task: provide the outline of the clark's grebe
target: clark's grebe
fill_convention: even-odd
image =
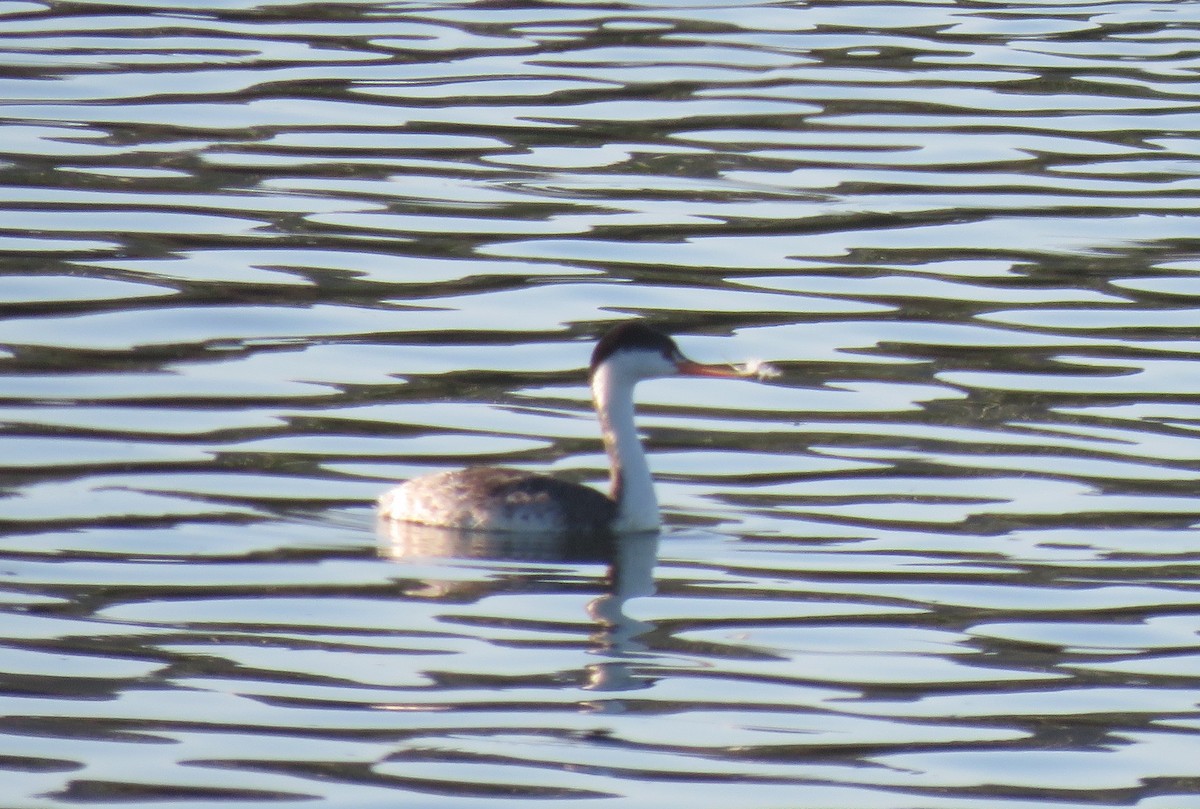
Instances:
[[[652,476],[635,426],[633,392],[638,381],[675,375],[729,377],[765,376],[771,373],[769,366],[736,367],[698,364],[683,356],[673,339],[639,321],[627,321],[611,329],[596,345],[590,362],[590,386],[610,465],[610,496],[569,481],[512,469],[489,467],[473,467],[419,477],[391,489],[378,500],[382,518],[454,529],[500,532],[590,533],[604,531],[627,533],[655,531],[661,525]]]

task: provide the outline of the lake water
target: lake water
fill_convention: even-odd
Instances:
[[[1121,0],[525,3],[238,0],[44,3],[0,1],[0,765],[0,806],[458,807],[541,806],[787,809],[1192,809],[1200,799],[1200,3]],[[481,460],[603,483],[607,474],[583,374],[593,338],[614,322],[637,314],[662,325],[698,361],[771,360],[782,373],[773,381],[656,381],[640,387],[641,417],[666,517],[663,535],[584,553],[377,531],[370,502],[395,479]]]

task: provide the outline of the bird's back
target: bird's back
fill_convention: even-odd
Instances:
[[[616,507],[612,500],[591,488],[555,478],[512,469],[489,467],[469,467],[412,479],[384,494],[379,501],[380,514],[387,518],[429,525],[468,530],[511,532],[590,533],[609,530],[616,515]]]

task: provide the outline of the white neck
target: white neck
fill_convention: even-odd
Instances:
[[[613,528],[619,532],[653,531],[659,529],[660,519],[652,476],[637,431],[634,415],[633,388],[637,381],[620,373],[613,363],[604,363],[595,371],[591,384],[595,406],[601,427],[603,440],[610,462],[611,497],[617,503],[617,515]]]

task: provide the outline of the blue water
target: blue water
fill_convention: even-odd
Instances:
[[[896,2],[558,4],[139,2],[0,2],[0,804],[6,806],[575,806],[860,809],[1184,809],[1200,805],[1200,404],[1200,83],[1200,2]],[[377,527],[370,502],[397,479],[474,462],[509,464],[603,486],[608,473],[583,376],[592,341],[612,323],[636,315],[669,330],[695,360],[773,362],[777,380],[659,380],[639,387],[640,415],[667,523],[661,536],[582,551]]]

